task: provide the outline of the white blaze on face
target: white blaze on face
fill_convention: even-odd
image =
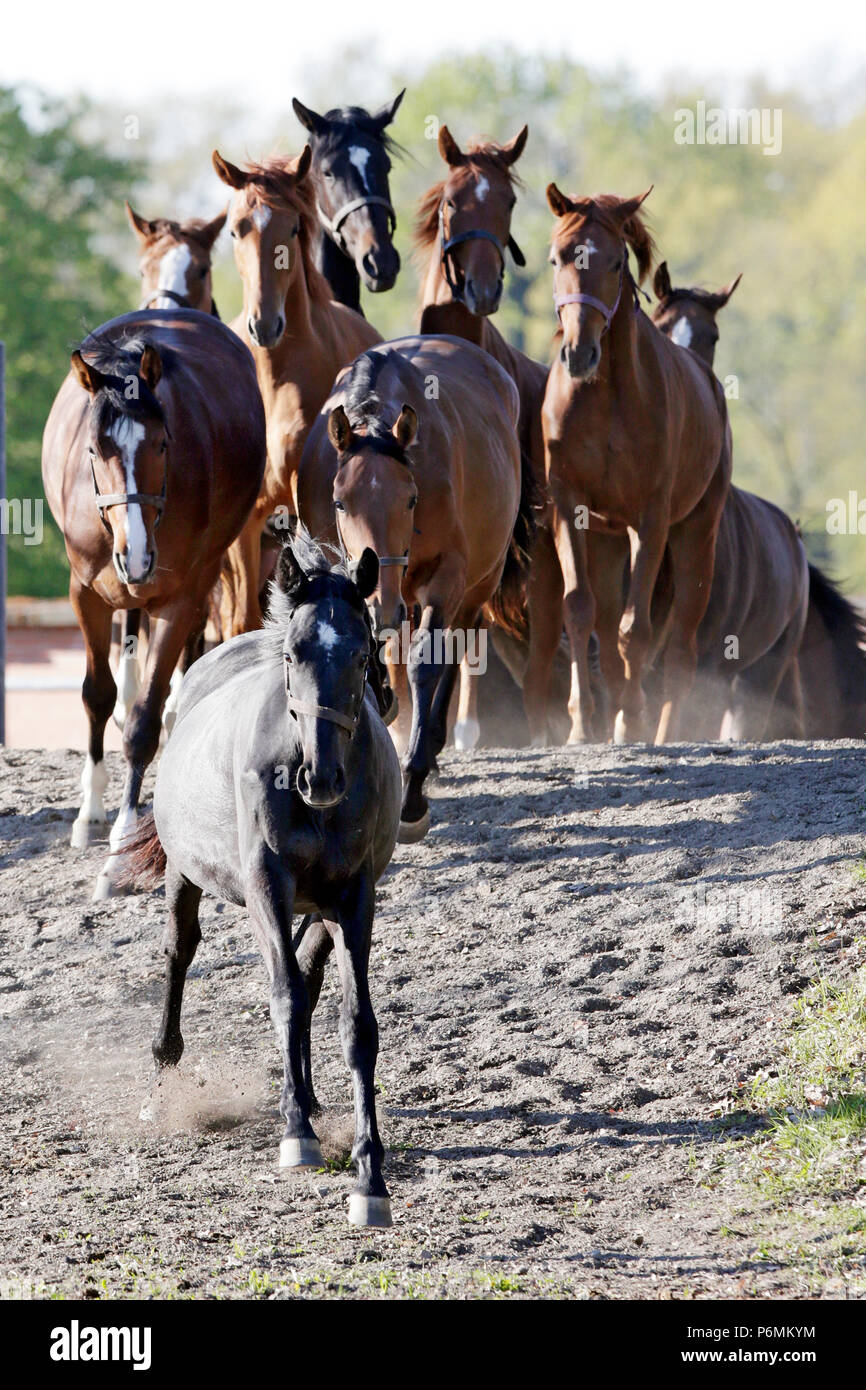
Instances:
[[[253,223],[260,233],[266,228],[271,219],[271,209],[265,205],[259,205],[253,209],[250,215]]]
[[[174,247],[163,256],[160,262],[157,291],[170,290],[184,298],[188,293],[187,272],[192,259],[190,248],[183,243]],[[171,309],[177,307],[176,302],[166,295],[155,300],[152,307],[160,309]]]
[[[319,641],[328,653],[336,646],[339,641],[339,635],[332,625],[326,621],[320,620],[317,628]]]
[[[490,186],[488,179],[483,175],[479,177],[476,186],[476,195],[478,202],[484,203]]]
[[[370,157],[370,150],[362,146],[354,146],[349,148],[349,160],[358,171],[361,179],[362,187],[368,192],[368,187],[366,173],[366,167]]]
[[[584,248],[588,256],[597,252],[598,248],[594,244],[592,240],[588,238],[584,244]]]
[[[115,422],[111,436],[120,454],[126,478],[126,492],[131,494],[138,491],[136,483],[134,467],[136,455],[146,433],[144,424],[123,415]],[[135,576],[142,576],[146,569],[148,552],[147,535],[141,505],[137,503],[129,503],[126,507],[126,561],[127,571],[135,583]]]
[[[672,341],[678,345],[684,347],[689,347],[692,340],[692,328],[686,317],[681,317],[676,323],[670,335]]]

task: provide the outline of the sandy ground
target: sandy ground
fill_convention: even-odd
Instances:
[[[866,888],[850,871],[864,847],[864,744],[520,750],[445,755],[428,839],[399,849],[382,885],[370,974],[382,1038],[378,1072],[395,1224],[388,1232],[355,1232],[346,1221],[351,1176],[345,1167],[349,1083],[338,1044],[336,972],[330,967],[313,1031],[317,1091],[329,1110],[323,1132],[330,1169],[298,1178],[277,1172],[279,1072],[263,969],[242,912],[213,900],[203,902],[203,942],[189,978],[184,1020],[187,1050],[177,1076],[152,1096],[152,1120],[139,1115],[151,1095],[150,1045],[162,993],[162,892],[92,905],[89,892],[106,847],[75,853],[67,846],[82,758],[72,752],[0,753],[2,1206],[0,1290],[85,1296],[329,1296],[838,1297],[864,1290],[863,1260],[822,1262],[820,1236],[833,1205],[778,1214],[734,1178],[710,1185],[701,1180],[733,1137],[761,1119],[729,1121],[757,1068],[770,1064],[797,994],[820,972],[837,979],[865,958]],[[788,1219],[812,1251],[808,1260],[756,1258],[760,1230]],[[121,760],[112,756],[110,806],[118,804]]]

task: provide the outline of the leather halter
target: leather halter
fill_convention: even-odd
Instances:
[[[350,715],[328,706],[299,700],[291,694],[290,673],[291,659],[288,653],[284,652],[285,674],[285,685],[288,709],[296,720],[299,713],[335,724],[349,732],[350,740],[354,735],[363,705],[367,682],[367,670],[358,707],[354,714]],[[308,593],[303,595],[296,607],[315,602],[324,597],[333,598],[333,594],[316,582],[319,576],[314,576],[308,582]],[[349,601],[364,617],[370,639],[367,663],[374,652],[372,631],[367,617],[365,604],[358,594],[356,604],[344,595],[344,601]]]
[[[93,455],[89,453],[89,458],[94,490],[94,499],[102,522],[107,530],[111,529],[105,514],[112,506],[137,504],[154,506],[157,512],[154,527],[158,526],[165,508],[167,481],[167,463],[164,475],[161,494],[152,494],[136,492],[130,493],[100,493],[96,477]]]
[[[316,208],[319,220],[324,230],[328,233],[339,249],[348,254],[344,237],[340,229],[351,213],[365,206],[382,206],[388,211],[389,233],[393,238],[397,223],[396,213],[389,199],[378,195],[367,195],[345,202],[330,219],[317,199]]]
[[[440,248],[440,261],[446,281],[454,299],[459,302],[463,301],[463,293],[453,272],[452,259],[454,248],[471,240],[485,240],[494,245],[500,258],[500,281],[504,280],[505,266],[505,250],[495,234],[485,229],[476,228],[451,236],[446,235],[444,216],[445,212],[445,203],[444,198],[439,207],[438,213]],[[526,263],[524,255],[513,237],[509,235],[506,245],[517,265],[523,267]]]
[[[167,297],[171,299],[181,308],[192,310],[188,297],[169,289],[158,288],[139,306],[140,310],[149,310],[156,299]],[[222,321],[215,302],[212,296],[212,306],[210,312],[210,316]]]

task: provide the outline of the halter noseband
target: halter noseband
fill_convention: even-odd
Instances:
[[[610,307],[596,297],[585,293],[576,293],[561,295],[553,294],[553,300],[558,318],[561,322],[561,307],[568,304],[586,304],[600,312],[605,320],[602,337],[608,330],[621,302],[624,283],[627,275],[634,302],[635,313],[639,313],[641,308],[639,296],[641,292],[633,278],[628,267],[628,251],[626,247],[620,272],[618,289],[614,305]]]
[[[149,310],[156,299],[166,297],[171,299],[181,308],[190,310],[194,307],[190,304],[188,296],[182,295],[172,289],[158,288],[139,306],[140,310]],[[220,321],[220,315],[212,296],[210,315]]]
[[[300,700],[292,695],[290,685],[290,671],[291,659],[288,653],[284,653],[285,671],[285,686],[289,711],[296,720],[299,713],[336,724],[348,731],[350,739],[354,736],[363,703],[370,657],[374,650],[372,632],[364,603],[359,596],[355,602],[351,595],[343,594],[342,598],[358,610],[365,621],[370,639],[370,644],[362,693],[358,708],[352,716],[333,708]],[[334,598],[333,592],[327,585],[326,575],[314,575],[307,583],[304,594],[295,607],[314,602],[321,598]]]
[[[367,195],[345,202],[330,219],[317,199],[316,208],[320,223],[341,251],[348,254],[344,237],[340,229],[348,217],[354,212],[365,206],[382,206],[387,210],[389,222],[389,235],[393,237],[397,223],[396,213],[389,199],[378,195]]]
[[[94,490],[94,499],[103,525],[110,531],[110,526],[105,514],[112,506],[137,504],[154,506],[157,513],[153,527],[159,526],[165,506],[167,491],[167,463],[160,494],[134,493],[100,493],[96,477],[93,457],[90,453],[89,458]]]
[[[463,298],[463,293],[453,272],[452,259],[454,248],[471,240],[485,240],[494,245],[500,258],[500,281],[504,280],[505,266],[505,250],[495,234],[486,229],[476,228],[451,236],[446,235],[444,216],[445,210],[444,198],[439,207],[438,213],[440,248],[440,261],[446,281],[454,299],[461,303]],[[526,266],[525,257],[513,237],[509,235],[506,246],[518,266]]]

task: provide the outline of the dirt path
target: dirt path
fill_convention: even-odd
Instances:
[[[342,1167],[298,1179],[277,1174],[279,1074],[264,973],[242,913],[212,900],[203,903],[203,943],[189,979],[184,1024],[187,1049],[179,1075],[156,1096],[150,1123],[138,1117],[150,1089],[149,1045],[161,996],[162,893],[93,906],[88,897],[105,846],[78,855],[67,847],[81,767],[80,754],[7,752],[0,760],[3,1165],[0,1276],[11,1290],[33,1287],[81,1294],[364,1295],[789,1296],[863,1290],[864,1260],[762,1259],[756,1234],[770,1220],[790,1220],[813,1245],[833,1203],[775,1212],[723,1167],[735,1098],[771,1059],[798,992],[819,972],[840,978],[866,957],[866,887],[850,870],[863,849],[866,782],[862,743],[699,749],[562,749],[445,756],[428,840],[399,850],[383,885],[370,973],[382,1037],[379,1069],[395,1224],[389,1232],[358,1233],[345,1222],[350,1176]],[[336,1035],[336,978],[331,968],[316,1018],[313,1055],[320,1098],[331,1108],[326,1139],[332,1154],[345,1154],[349,1086]],[[110,806],[120,799],[119,760],[113,757]]]

